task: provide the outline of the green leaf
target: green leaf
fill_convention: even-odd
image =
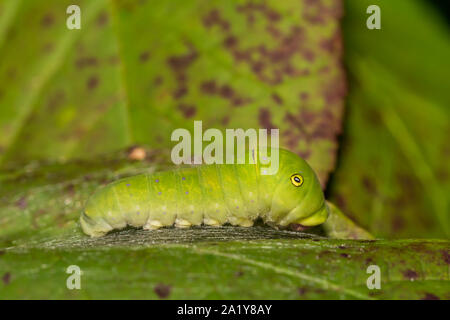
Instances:
[[[171,134],[175,128],[185,128],[192,131],[194,119],[203,121],[203,128],[280,128],[280,144],[304,156],[317,171],[324,186],[334,165],[337,146],[336,137],[340,131],[345,89],[344,71],[341,67],[341,40],[338,22],[342,11],[340,1],[310,4],[306,1],[182,1],[134,1],[122,0],[76,1],[62,0],[40,1],[8,0],[2,3],[3,13],[7,18],[0,26],[0,81],[0,159],[3,165],[35,159],[68,159],[114,151],[133,144],[148,144],[153,148],[172,147]],[[65,26],[68,4],[78,4],[81,8],[82,26],[80,30],[68,30]]]
[[[447,87],[450,47],[448,28],[430,8],[420,1],[347,1],[346,6],[347,17],[344,21],[344,31],[346,35],[346,62],[349,68],[351,87],[348,103],[348,114],[339,167],[328,191],[330,200],[334,202],[355,221],[367,229],[377,237],[423,237],[427,238],[446,237],[450,234],[449,212],[450,208],[450,174],[448,137],[450,132],[449,119],[450,92]],[[379,4],[382,14],[382,30],[370,30],[364,28],[366,16],[361,14],[369,4]]]
[[[95,240],[74,236],[63,241],[52,240],[37,244],[3,250],[0,259],[0,273],[4,280],[0,285],[2,298],[77,299],[155,299],[159,298],[182,299],[310,299],[315,298],[338,299],[449,299],[448,256],[449,241],[376,241],[372,242],[313,239],[303,239],[281,232],[269,232],[257,227],[243,230],[231,227],[216,229],[207,228],[190,230],[167,229],[151,233],[144,231],[123,232]],[[81,290],[68,290],[66,286],[66,268],[71,265],[77,265],[82,269]],[[366,285],[368,265],[379,265],[381,272],[381,290],[369,290]]]

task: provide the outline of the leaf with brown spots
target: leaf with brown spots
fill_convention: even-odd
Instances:
[[[6,166],[10,163],[17,162],[23,163],[38,159],[60,159],[85,157],[90,154],[99,154],[126,146],[130,141],[124,116],[126,109],[126,97],[120,78],[120,64],[112,63],[119,54],[117,39],[111,24],[110,13],[107,1],[71,1],[67,0],[31,1],[5,0],[0,4],[8,18],[1,26],[0,33],[0,91],[7,90],[8,94],[0,96],[0,145],[5,150],[0,156],[0,163]],[[79,4],[82,12],[82,27],[79,31],[66,29],[66,8],[72,4]],[[6,67],[14,77],[8,80],[4,77]]]
[[[26,162],[35,159],[64,159],[99,154],[135,144],[146,144],[161,148],[172,148],[171,132],[180,127],[192,130],[193,120],[202,120],[205,128],[280,128],[281,145],[306,157],[318,174],[323,186],[334,167],[346,89],[344,72],[341,66],[342,43],[340,35],[341,1],[278,1],[206,2],[198,0],[180,3],[174,0],[154,2],[148,1],[98,1],[82,4],[83,20],[82,30],[70,31],[64,28],[68,0],[52,0],[43,4],[39,1],[23,1],[19,4],[9,0],[5,3],[13,12],[5,33],[9,43],[0,52],[0,71],[8,67],[13,80],[0,79],[0,90],[7,89],[8,94],[0,98],[0,146],[6,151],[0,155],[0,163]],[[312,121],[302,118],[304,111],[313,114]],[[289,114],[297,121],[288,123],[284,119]],[[15,21],[30,21],[25,25],[15,25]],[[50,42],[52,49],[42,51]]]

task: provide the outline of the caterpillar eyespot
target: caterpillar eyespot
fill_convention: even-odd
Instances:
[[[248,227],[252,226],[254,221],[259,218],[271,226],[284,227],[290,224],[299,224],[303,226],[314,226],[325,222],[328,216],[328,210],[320,184],[314,172],[306,161],[290,151],[279,149],[279,169],[274,175],[260,174],[268,166],[261,163],[239,164],[208,164],[183,168],[178,167],[168,171],[137,175],[116,181],[99,189],[90,197],[80,218],[80,223],[84,232],[93,237],[102,236],[114,229],[121,229],[127,226],[141,227],[147,230],[152,230],[168,226],[183,228],[203,224],[213,226],[220,226],[227,223]],[[246,159],[253,155],[247,151],[245,155]],[[302,185],[302,188],[292,188],[292,184],[297,187]],[[292,172],[303,172],[300,174],[292,174]]]
[[[291,179],[292,184],[297,187],[300,187],[303,183],[304,179],[303,178],[300,174],[293,174],[290,179]]]

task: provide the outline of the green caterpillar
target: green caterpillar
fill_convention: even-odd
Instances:
[[[265,166],[256,160],[254,152],[245,152],[246,159],[253,158],[253,163],[239,164],[205,164],[194,167],[180,168],[169,171],[138,175],[116,181],[96,191],[88,201],[80,218],[81,225],[84,232],[93,237],[102,236],[114,229],[121,229],[129,225],[149,230],[172,225],[183,228],[193,225],[204,225],[218,226],[228,223],[241,226],[250,227],[257,218],[262,218],[264,222],[274,227],[298,224],[305,226],[314,226],[325,222],[329,213],[319,182],[314,172],[306,162],[295,154],[283,149],[279,149],[279,168],[275,175],[264,175],[259,171]]]

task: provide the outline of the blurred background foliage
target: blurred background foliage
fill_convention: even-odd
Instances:
[[[344,134],[341,140],[339,165],[327,192],[330,199],[334,201],[351,217],[379,237],[444,237],[449,235],[450,157],[449,137],[450,133],[450,94],[448,86],[450,46],[448,24],[429,4],[419,1],[345,1],[346,16],[343,21],[345,48],[345,62],[348,72],[350,90],[348,98]],[[373,31],[359,27],[364,21],[365,17],[359,14],[370,4],[378,4],[382,9],[382,31]]]
[[[126,1],[77,1],[83,9],[83,30],[67,32],[65,9],[70,1],[27,1],[1,0],[0,7],[0,161],[3,172],[34,160],[66,160],[91,157],[125,148],[138,143],[154,148],[168,148],[171,130],[178,127],[191,128],[194,119],[203,119],[205,127],[279,127],[283,145],[306,157],[318,173],[329,198],[355,221],[378,237],[448,237],[449,227],[449,110],[450,94],[448,86],[450,42],[448,26],[440,14],[424,1],[344,1],[343,38],[346,80],[340,64],[342,56],[341,36],[338,23],[342,13],[339,1],[279,2],[273,11],[262,2],[213,2],[205,7],[202,1],[185,2],[181,8],[178,2]],[[382,30],[369,30],[365,27],[366,7],[377,3],[382,9]],[[342,102],[348,86],[345,115]],[[245,36],[251,28],[256,30],[251,38]],[[222,10],[219,14],[212,9],[220,4]],[[294,29],[298,22],[305,32]],[[296,50],[302,54],[296,56],[291,53]]]

